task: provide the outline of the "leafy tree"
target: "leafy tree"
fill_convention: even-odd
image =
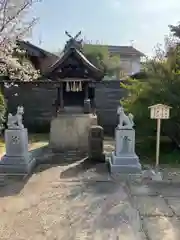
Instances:
[[[180,41],[180,24],[179,24],[175,26],[171,25],[169,25],[170,31],[170,33],[167,37],[166,35],[165,42],[165,47],[167,54],[167,55],[169,58],[174,54],[174,50],[178,45],[179,47]]]
[[[107,76],[111,77],[115,76],[116,79],[119,78],[120,70],[120,57],[118,56],[111,56],[109,53],[108,48],[107,46],[97,45],[88,44],[84,44],[83,50],[85,54],[89,61],[90,61],[98,68],[104,71]]]
[[[178,37],[176,38],[180,39],[180,22],[178,25],[174,26],[173,25],[169,25],[170,30],[174,37]]]
[[[171,56],[165,57],[165,52],[158,49],[154,58],[148,61],[145,68],[148,78],[140,80],[130,79],[120,85],[127,90],[127,97],[122,100],[121,102],[125,109],[130,112],[134,114],[138,134],[143,136],[150,136],[154,135],[155,131],[155,127],[156,121],[150,120],[150,113],[148,107],[154,104],[161,103],[166,104],[172,107],[170,120],[163,121],[162,129],[165,135],[167,135],[180,146],[180,99],[179,95],[180,83],[180,47],[178,46],[171,52]]]

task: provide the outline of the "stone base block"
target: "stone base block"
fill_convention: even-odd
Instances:
[[[142,168],[140,163],[139,162],[139,158],[136,154],[132,155],[116,156],[114,152],[113,152],[110,161],[109,159],[110,171],[112,173],[125,173],[129,174],[140,173]]]
[[[9,156],[5,155],[1,158],[0,165],[0,173],[8,173],[8,174],[12,173],[27,174],[31,173],[36,164],[36,159],[31,156],[33,155],[29,154],[25,156]]]
[[[97,116],[95,116],[91,114],[60,114],[59,116],[53,119],[52,119],[51,123],[50,134],[50,142],[49,146],[52,151],[55,152],[61,152],[69,150],[87,151],[88,149],[88,137],[89,131],[92,125],[97,125]]]

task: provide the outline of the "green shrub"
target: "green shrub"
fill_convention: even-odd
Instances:
[[[135,118],[135,122],[138,135],[143,136],[151,136],[155,135],[156,129],[156,120],[150,119],[150,112],[148,107],[154,104],[163,103],[161,104],[166,104],[172,107],[170,114],[170,119],[162,121],[162,135],[168,135],[171,139],[175,138],[179,146],[180,140],[180,133],[178,136],[176,132],[180,132],[180,80],[180,48],[177,48],[174,53],[173,59],[168,59],[161,61],[157,61],[153,60],[148,62],[147,68],[147,72],[148,78],[143,80],[135,80],[131,79],[127,80],[127,83],[121,83],[122,87],[128,90],[128,95],[126,98],[122,99],[121,103],[126,110],[133,113]]]

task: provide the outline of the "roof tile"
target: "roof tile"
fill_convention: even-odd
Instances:
[[[108,48],[109,52],[114,53],[119,53],[123,55],[131,55],[144,56],[144,54],[133,47],[131,46],[118,46],[108,45]]]

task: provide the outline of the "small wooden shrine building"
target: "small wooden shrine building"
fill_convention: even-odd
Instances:
[[[57,99],[55,104],[57,108],[57,113],[64,112],[68,113],[75,112],[80,112],[89,113],[91,112],[91,108],[93,101],[93,97],[89,96],[90,84],[98,82],[96,81],[101,81],[103,77],[103,73],[88,60],[84,55],[82,51],[82,41],[77,41],[76,39],[80,33],[78,33],[74,38],[69,35],[70,39],[66,44],[62,53],[60,57],[56,61],[56,62],[51,65],[44,74],[44,77],[51,79],[54,81],[59,83],[57,90]]]
[[[55,108],[56,115],[62,113],[87,113],[94,112],[94,87],[96,82],[101,81],[105,74],[95,66],[87,59],[83,53],[83,49],[82,40],[78,41],[77,39],[81,33],[80,31],[74,38],[67,31],[66,33],[70,39],[67,42],[60,56],[57,56],[37,47],[33,45],[28,42],[20,41],[18,42],[21,48],[25,49],[27,53],[29,58],[34,65],[36,69],[40,70],[42,75],[41,79],[34,82],[35,83],[42,84],[53,85],[57,87],[57,98],[53,104]]]
[[[53,104],[55,108],[55,114],[52,116],[50,132],[50,147],[56,151],[61,151],[65,149],[87,149],[88,143],[88,130],[92,124],[97,124],[97,118],[94,109],[94,97],[92,87],[94,85],[104,77],[104,73],[95,66],[87,59],[83,53],[82,41],[78,41],[77,39],[81,33],[80,31],[74,38],[66,32],[69,38],[60,56],[59,57],[53,54],[47,52],[41,49],[39,49],[27,42],[19,41],[20,48],[26,49],[29,57],[36,68],[41,70],[42,78],[33,83],[43,84],[47,83],[56,86],[57,90],[57,96],[55,102]]]

